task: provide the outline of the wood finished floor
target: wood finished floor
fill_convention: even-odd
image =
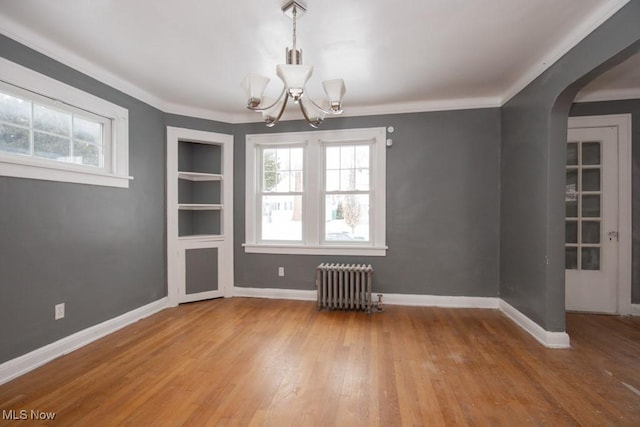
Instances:
[[[507,426],[541,425],[640,426],[640,318],[569,314],[566,322],[573,346],[568,350],[545,349],[498,311],[488,310],[385,306],[385,312],[371,315],[361,313],[317,312],[312,302],[235,298],[196,303],[165,310],[56,360],[0,387],[0,411],[38,410],[57,413],[52,425],[77,426],[165,425],[380,426],[448,425]],[[0,425],[29,425],[32,421],[0,420]]]

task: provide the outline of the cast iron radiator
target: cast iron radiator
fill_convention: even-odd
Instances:
[[[316,269],[317,303],[318,310],[324,309],[337,310],[360,310],[369,312],[373,309],[372,300],[372,281],[373,269],[371,265],[357,264],[335,264],[321,263]]]

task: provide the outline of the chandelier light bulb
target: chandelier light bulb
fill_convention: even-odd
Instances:
[[[266,88],[270,80],[269,78],[255,73],[250,73],[242,80],[241,85],[243,89],[244,89],[248,99],[247,104],[248,108],[253,108],[257,107],[261,104],[263,95]]]

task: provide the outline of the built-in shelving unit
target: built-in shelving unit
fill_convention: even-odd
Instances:
[[[224,179],[222,172],[222,145],[183,140],[179,140],[178,145],[178,201],[177,208],[179,212],[179,238],[203,237],[214,237],[222,235],[222,217],[218,211],[224,209],[221,194],[221,185]]]
[[[167,134],[167,240],[169,287],[169,300],[173,304],[228,295],[233,285],[233,273],[232,200],[233,136],[180,128],[168,127]],[[178,285],[175,291],[174,282]]]

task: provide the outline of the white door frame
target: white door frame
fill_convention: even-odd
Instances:
[[[631,114],[618,114],[616,115],[609,115],[569,117],[568,128],[577,128],[612,127],[617,128],[618,140],[618,199],[619,203],[618,232],[619,237],[618,250],[618,314],[623,315],[633,314],[639,308],[631,304],[632,261],[631,257],[632,239],[632,191],[631,125],[632,119]]]

